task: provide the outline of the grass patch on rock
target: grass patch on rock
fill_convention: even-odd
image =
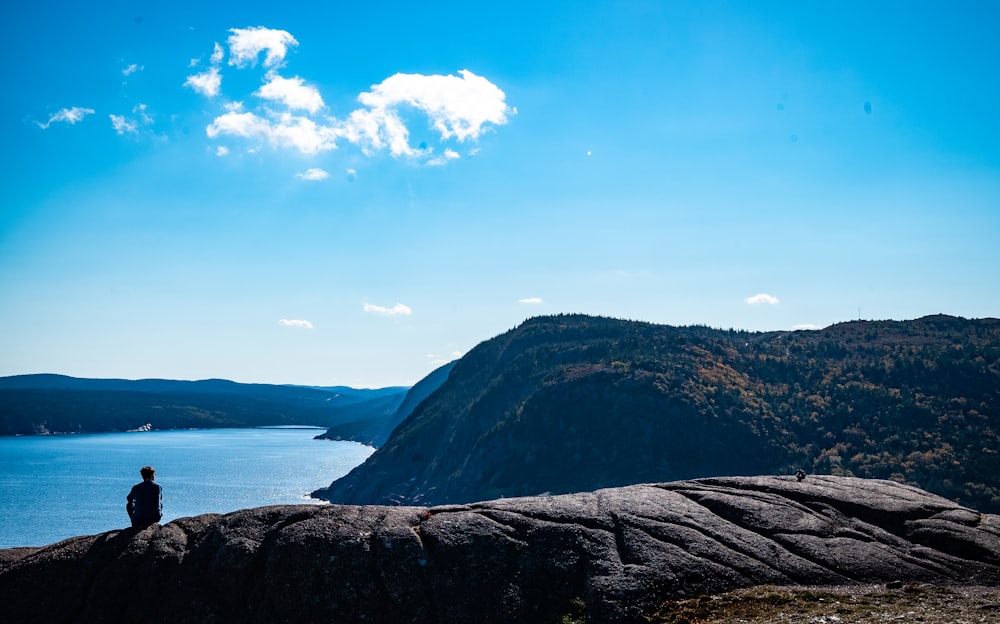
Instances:
[[[908,585],[893,589],[883,586],[865,585],[860,586],[809,588],[762,586],[715,595],[665,602],[649,622],[656,624],[762,624],[782,623],[821,624],[870,624],[886,622],[919,622],[923,624],[972,624],[1000,622],[1000,587]]]

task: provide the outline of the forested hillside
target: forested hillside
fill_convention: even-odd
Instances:
[[[367,462],[317,494],[344,503],[449,503],[531,494],[593,490],[601,487],[719,475],[813,473],[884,478],[910,483],[983,511],[1000,512],[1000,321],[935,316],[909,321],[856,321],[813,331],[756,333],[700,327],[675,327],[584,316],[539,317],[476,347],[458,362],[441,388],[422,403]]]
[[[26,435],[56,433],[92,433],[135,430],[140,428],[161,429],[239,427],[287,425],[332,426],[343,422],[365,420],[384,424],[392,417],[408,391],[406,387],[375,390],[358,390],[340,387],[322,388],[260,384],[244,384],[223,380],[180,381],[162,380],[83,379],[57,375],[25,375],[0,378],[0,435]]]

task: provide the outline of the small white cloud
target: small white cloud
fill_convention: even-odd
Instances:
[[[793,330],[817,330],[821,328],[817,325],[809,324],[798,324],[793,327]]]
[[[387,316],[410,315],[412,312],[411,308],[399,302],[390,308],[367,303],[362,306],[364,312]]]
[[[768,294],[761,293],[747,298],[746,297],[745,302],[752,305],[761,304],[767,304],[771,305],[778,304],[779,302],[778,298]]]
[[[239,67],[256,64],[260,52],[265,51],[264,67],[274,67],[280,65],[286,56],[288,47],[299,44],[288,31],[271,29],[263,27],[252,27],[245,29],[230,29],[231,35],[227,40],[230,50],[230,59],[229,64]]]
[[[304,80],[299,77],[285,79],[272,72],[269,76],[269,81],[253,94],[261,98],[280,101],[288,108],[292,110],[300,109],[314,113],[325,106],[318,90],[314,87],[304,85]]]
[[[128,76],[136,72],[144,69],[144,67],[139,66],[133,63],[123,68],[122,73],[124,76]]]
[[[214,46],[213,52],[210,58],[210,62],[215,65],[221,64],[224,54],[224,50],[220,44],[216,42]]]
[[[433,166],[442,166],[451,160],[460,158],[460,155],[452,149],[446,149],[443,155],[432,159],[427,162],[428,165]]]
[[[538,297],[532,297],[528,298],[520,299],[518,303],[529,304],[539,304],[543,303],[543,299]]]
[[[64,108],[52,115],[46,123],[36,122],[39,127],[46,130],[53,122],[64,122],[72,125],[78,123],[87,115],[96,113],[93,109],[78,107]]]
[[[429,359],[431,364],[435,366],[440,366],[460,358],[465,354],[459,351],[452,351],[449,355],[445,356],[429,353],[425,355]]]
[[[119,135],[123,135],[127,133],[136,134],[138,133],[138,123],[134,120],[125,118],[124,116],[111,114],[109,115],[113,128]]]
[[[304,172],[296,174],[296,178],[311,181],[319,181],[327,179],[329,176],[328,172],[319,168],[310,168]]]
[[[216,155],[220,157],[223,157],[229,154],[229,148],[225,146],[218,146],[216,150]]]
[[[356,169],[352,168],[347,168],[346,171],[347,180],[352,182],[357,179],[357,173]]]
[[[314,327],[312,323],[307,320],[285,319],[281,319],[277,322],[282,326],[299,328],[306,329],[313,329]]]
[[[184,84],[185,87],[189,87],[197,92],[201,93],[210,98],[216,96],[220,92],[221,82],[221,76],[218,67],[213,67],[202,73],[193,75],[188,77]]]

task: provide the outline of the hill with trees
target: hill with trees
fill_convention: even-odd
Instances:
[[[409,390],[405,387],[359,390],[343,387],[320,388],[259,384],[244,384],[223,380],[182,381],[162,380],[84,379],[57,375],[44,374],[0,377],[0,435],[27,435],[57,433],[94,433],[151,429],[242,427],[296,425],[329,427],[347,422],[368,421],[385,423],[393,417]]]
[[[340,503],[443,504],[547,493],[565,493],[632,484],[724,475],[813,473],[890,479],[911,484],[983,511],[1000,512],[1000,320],[931,316],[909,321],[860,321],[837,324],[822,330],[762,333],[699,327],[677,327],[577,315],[538,317],[479,345],[456,363],[441,387],[423,401],[366,462],[315,495]]]

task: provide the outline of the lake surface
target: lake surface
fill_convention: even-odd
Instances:
[[[0,437],[0,548],[46,545],[73,536],[95,534],[130,526],[124,505],[131,486],[140,481],[139,468],[148,464],[157,468],[156,480],[164,489],[164,524],[176,518],[276,504],[321,503],[308,497],[310,491],[326,486],[367,459],[374,449],[358,443],[312,439],[324,429],[306,428],[260,428],[138,432],[85,435]]]

